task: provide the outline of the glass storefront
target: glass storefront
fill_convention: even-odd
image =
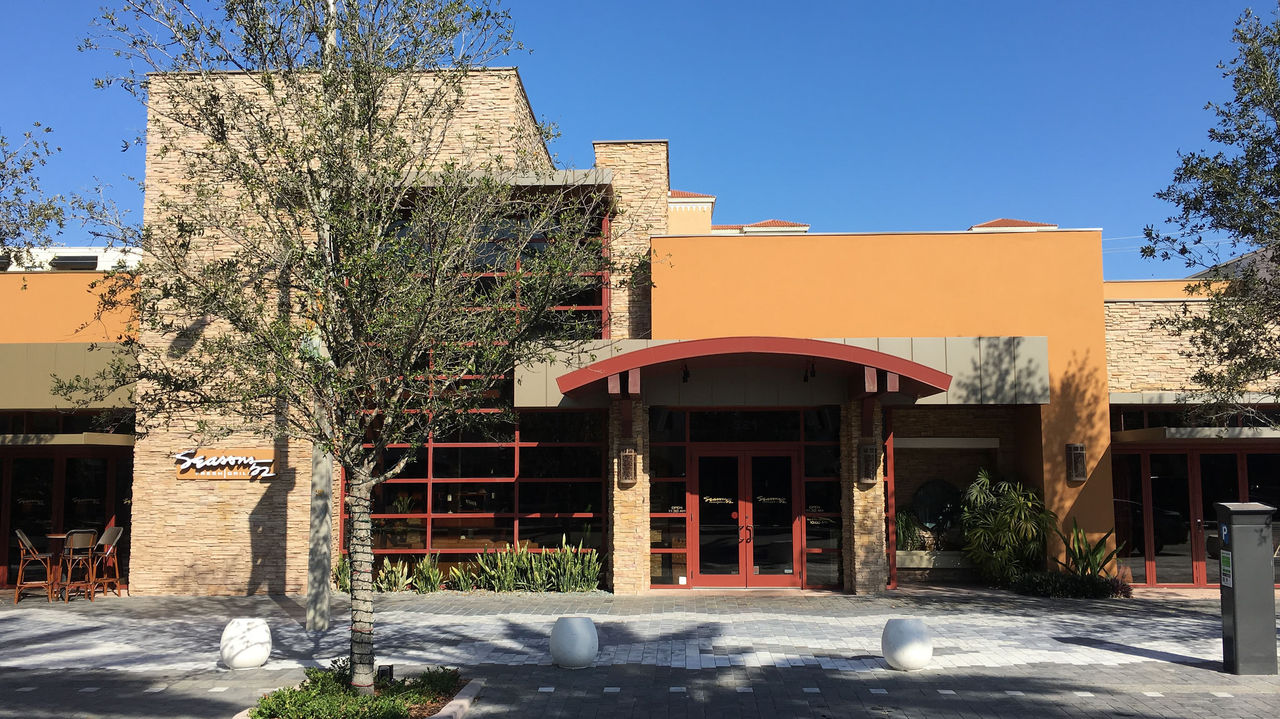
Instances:
[[[841,518],[839,496],[839,406],[825,406],[806,409],[738,410],[686,410],[654,405],[649,412],[650,448],[651,582],[654,587],[695,585],[836,587],[840,585]]]
[[[1280,453],[1238,448],[1224,449],[1219,445],[1207,444],[1202,447],[1149,446],[1144,448],[1117,448],[1113,450],[1113,483],[1115,538],[1121,549],[1120,565],[1133,584],[1215,586],[1219,580],[1220,547],[1215,502],[1257,501],[1280,507]],[[1272,541],[1280,545],[1280,531]]]
[[[0,508],[0,531],[7,540],[0,548],[0,585],[8,585],[16,580],[20,552],[15,529],[22,531],[40,551],[58,550],[57,541],[47,536],[73,529],[91,529],[99,535],[109,526],[123,526],[127,529],[119,545],[122,578],[126,576],[132,476],[132,448],[80,446],[25,446],[0,448],[0,496],[8,499]]]
[[[411,559],[437,553],[442,567],[471,562],[477,553],[523,543],[532,551],[557,547],[563,542],[600,550],[603,546],[606,412],[588,411],[523,411],[515,425],[509,424],[484,434],[461,434],[418,446],[389,446],[383,457],[384,464],[411,456],[400,475],[374,488],[372,524],[374,556]],[[344,520],[343,549],[346,543]]]

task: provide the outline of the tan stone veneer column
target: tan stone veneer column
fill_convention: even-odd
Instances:
[[[608,581],[615,594],[639,594],[650,589],[650,540],[649,536],[650,485],[647,467],[648,443],[647,407],[638,400],[615,400],[609,406],[609,470],[606,478],[607,484],[608,527],[606,544]],[[633,448],[636,453],[636,483],[631,487],[621,488],[618,483],[623,452]],[[630,433],[626,432],[625,420],[628,407],[631,421]]]
[[[886,468],[881,431],[881,409],[878,401],[872,401],[869,421],[864,424],[862,399],[843,402],[840,434],[841,456],[841,489],[843,582],[845,591],[856,594],[875,594],[885,590],[888,577],[885,514],[885,490]],[[859,445],[870,444],[877,448],[876,482],[870,486],[857,483]]]
[[[624,272],[615,274],[610,285],[610,332],[613,339],[651,337],[650,281],[647,269],[643,265],[649,258],[651,237],[667,234],[669,177],[668,164],[668,146],[665,140],[594,142],[595,162],[597,167],[611,169],[613,173],[612,185],[617,205],[617,212],[612,221],[610,243],[611,258],[623,268],[639,265],[643,275],[634,278]],[[654,258],[653,262],[662,262],[663,258]]]

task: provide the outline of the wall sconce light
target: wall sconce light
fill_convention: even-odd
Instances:
[[[1066,458],[1067,480],[1071,482],[1083,482],[1087,480],[1087,466],[1085,444],[1066,444]]]
[[[873,443],[863,443],[858,446],[858,466],[857,482],[862,485],[874,485],[878,480],[879,452],[877,446]]]
[[[619,463],[618,484],[619,488],[629,488],[635,486],[637,482],[637,457],[636,450],[632,448],[627,448],[621,451],[619,458]]]

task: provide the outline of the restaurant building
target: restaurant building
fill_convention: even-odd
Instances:
[[[390,450],[415,454],[402,475],[380,487],[375,499],[375,556],[405,558],[437,553],[445,566],[518,541],[536,550],[568,539],[603,551],[610,590],[631,594],[658,588],[820,588],[867,594],[952,567],[955,554],[897,548],[897,517],[908,514],[937,534],[923,549],[953,549],[945,528],[957,496],[982,468],[1036,487],[1067,529],[1075,522],[1095,537],[1113,528],[1126,548],[1122,570],[1138,584],[1203,585],[1216,581],[1212,502],[1280,499],[1280,438],[1265,428],[1189,428],[1176,399],[1192,372],[1177,339],[1151,327],[1151,321],[1181,307],[1185,282],[1103,282],[1101,231],[1006,219],[941,232],[813,233],[804,222],[761,220],[733,225],[713,224],[715,196],[672,189],[666,140],[597,141],[592,172],[557,171],[607,187],[618,209],[605,237],[611,254],[649,257],[650,284],[612,276],[580,311],[599,316],[600,335],[589,351],[514,370],[509,393],[520,420],[500,441],[434,441]],[[0,331],[0,530],[9,539],[0,582],[11,581],[17,557],[13,528],[35,536],[76,527],[126,525],[131,593],[232,594],[303,591],[306,577],[311,458],[304,444],[237,438],[219,447],[196,447],[180,427],[154,428],[142,439],[89,431],[47,391],[50,373],[85,372],[104,354],[87,352],[88,343],[114,341],[122,325],[92,322],[91,281],[110,261],[90,251],[67,248],[41,273],[13,266],[0,276],[0,303],[17,309]],[[469,141],[500,145],[505,130],[534,122],[518,73],[499,68],[468,79]],[[148,155],[145,216],[153,221],[154,195],[180,174],[170,158]],[[194,457],[250,457],[236,468],[196,465]],[[346,538],[338,501],[332,522],[339,549]],[[127,410],[126,398],[103,403]]]

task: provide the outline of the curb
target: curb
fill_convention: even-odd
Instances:
[[[483,689],[485,683],[485,679],[473,679],[466,684],[451,701],[432,717],[443,719],[463,719]]]
[[[452,700],[431,717],[442,719],[463,719],[483,689],[485,683],[485,679],[473,679],[466,683]],[[248,719],[252,707],[243,710],[235,715],[232,719]]]

